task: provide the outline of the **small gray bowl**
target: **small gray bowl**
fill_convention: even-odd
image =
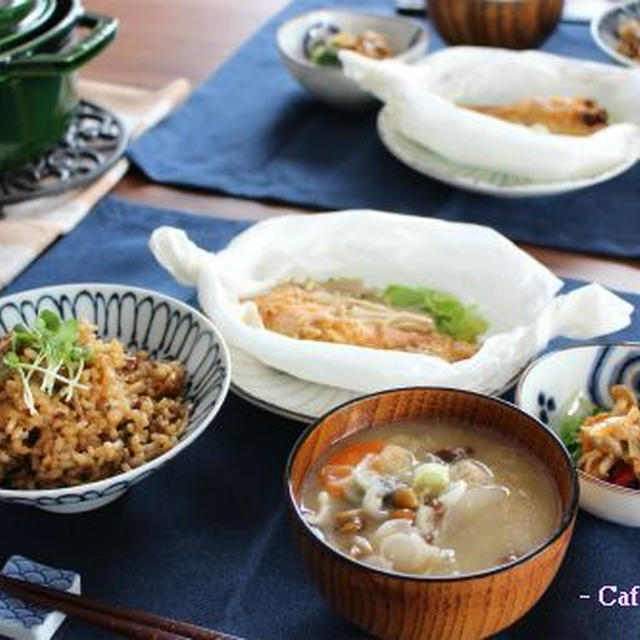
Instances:
[[[310,27],[319,23],[330,23],[352,32],[360,32],[366,30],[374,30],[387,36],[397,54],[392,59],[407,62],[414,62],[423,57],[427,49],[428,40],[426,30],[410,19],[346,10],[322,9],[304,13],[287,21],[280,26],[276,35],[276,42],[281,59],[294,78],[306,89],[321,100],[336,108],[354,110],[369,108],[376,104],[375,97],[359,88],[355,82],[344,75],[341,68],[316,66],[306,58],[303,48],[304,37]]]

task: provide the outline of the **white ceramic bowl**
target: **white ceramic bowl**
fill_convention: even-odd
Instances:
[[[130,348],[147,350],[152,358],[177,359],[188,370],[185,398],[192,406],[187,430],[176,446],[162,455],[133,470],[99,481],[73,487],[42,490],[18,490],[0,489],[0,501],[28,505],[59,513],[73,513],[96,509],[121,497],[128,489],[153,473],[195,441],[211,423],[227,395],[230,381],[230,359],[225,342],[208,319],[184,303],[152,291],[125,286],[105,284],[75,284],[29,290],[0,299],[0,336],[5,335],[18,323],[29,325],[42,309],[52,309],[64,318],[82,318],[96,325],[101,338],[117,338]]]
[[[356,83],[344,75],[340,67],[320,67],[307,60],[303,50],[304,37],[309,28],[316,24],[328,22],[346,30],[356,33],[366,30],[373,30],[387,35],[396,54],[393,59],[408,62],[413,62],[423,57],[427,48],[427,32],[419,25],[410,19],[344,10],[325,9],[307,12],[290,19],[280,26],[277,32],[276,41],[281,58],[293,77],[306,89],[320,99],[335,107],[345,109],[360,109],[375,105],[375,99],[368,93],[359,88]]]
[[[612,406],[609,389],[614,384],[628,384],[640,395],[640,343],[621,343],[617,344],[595,344],[574,346],[544,355],[529,366],[522,376],[516,391],[516,403],[521,409],[538,418],[556,433],[569,405],[580,391],[595,404],[602,406]],[[594,515],[609,521],[629,526],[640,527],[640,490],[624,488],[600,480],[578,470],[580,486],[580,505]]]

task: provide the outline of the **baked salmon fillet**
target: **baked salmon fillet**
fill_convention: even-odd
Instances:
[[[577,136],[584,136],[589,135],[607,126],[608,116],[606,109],[602,108],[593,100],[582,98],[554,97],[545,98],[533,97],[513,104],[500,106],[472,106],[464,105],[467,109],[517,124],[528,126],[544,126],[550,133]]]

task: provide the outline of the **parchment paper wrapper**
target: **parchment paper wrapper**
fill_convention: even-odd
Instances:
[[[165,227],[154,231],[149,244],[157,260],[182,284],[197,287],[200,303],[229,343],[253,355],[264,363],[303,379],[362,392],[412,385],[436,385],[457,387],[490,393],[502,389],[549,340],[560,335],[575,339],[588,339],[618,330],[629,324],[633,307],[597,284],[587,285],[566,295],[557,295],[563,281],[498,233],[486,227],[365,210],[302,216],[283,216],[258,223],[236,237],[225,249],[213,255],[194,245],[181,230]],[[452,293],[465,302],[475,302],[491,326],[477,355],[453,364],[436,357],[329,343],[298,340],[264,329],[254,303],[239,301],[292,277],[311,277],[321,281],[331,277],[360,277],[369,286],[382,287],[392,283],[429,287]]]
[[[386,103],[394,129],[408,138],[455,162],[465,165],[479,167],[540,181],[559,181],[590,177],[640,157],[640,71],[556,56],[535,51],[518,52],[484,47],[451,47],[426,57],[422,64],[408,65],[394,61],[375,61],[351,52],[341,52],[345,74]],[[465,109],[459,105],[505,105],[529,98],[552,96],[581,97],[595,100],[608,111],[610,125],[588,136],[574,136],[551,134]]]

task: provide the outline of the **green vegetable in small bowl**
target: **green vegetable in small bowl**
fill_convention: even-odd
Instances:
[[[315,64],[321,66],[340,66],[340,62],[337,50],[325,44],[319,44],[310,52],[310,60]]]
[[[583,393],[578,393],[564,412],[563,416],[559,421],[559,425],[558,434],[569,452],[576,466],[582,454],[582,448],[579,435],[580,429],[587,417],[595,415],[604,410],[591,402]]]

